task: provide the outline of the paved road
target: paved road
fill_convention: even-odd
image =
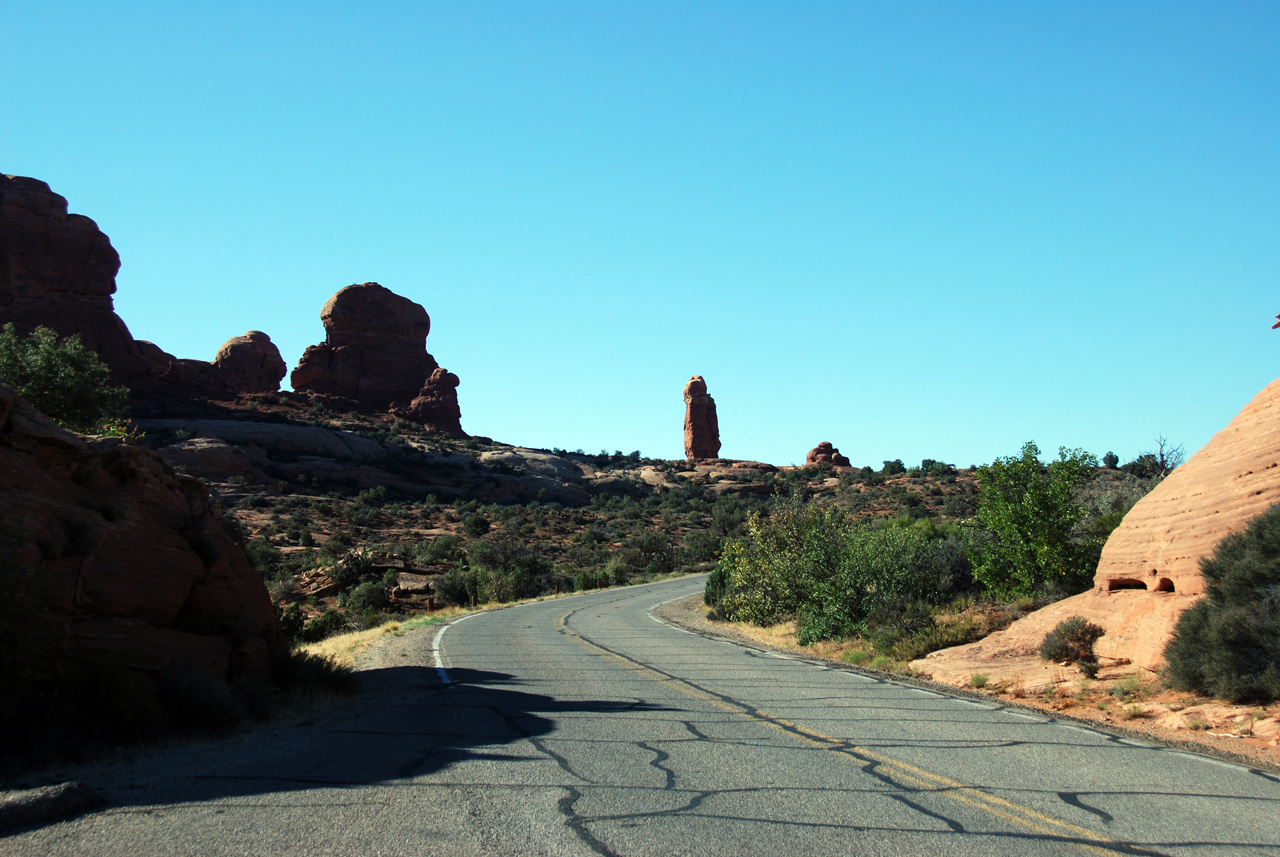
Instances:
[[[654,605],[700,590],[700,577],[472,615],[441,630],[407,634],[380,651],[381,665],[366,673],[366,693],[310,724],[160,753],[86,774],[112,806],[82,818],[0,839],[0,854],[442,854],[691,855],[714,854],[1280,854],[1280,777],[1188,754],[1141,744],[999,706],[946,696],[694,635],[655,619]]]

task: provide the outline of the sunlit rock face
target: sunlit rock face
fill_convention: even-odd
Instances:
[[[721,447],[715,401],[707,392],[707,386],[702,376],[696,374],[685,385],[683,396],[686,406],[684,426],[684,440],[686,459],[717,459]]]

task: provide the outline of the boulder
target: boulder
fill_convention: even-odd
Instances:
[[[370,282],[345,287],[332,296],[322,309],[321,317],[326,333],[325,342],[307,348],[291,376],[292,389],[350,398],[368,410],[385,411],[397,402],[409,402],[418,397],[439,365],[425,349],[425,342],[430,330],[430,318],[422,306],[375,283]]]
[[[86,438],[63,430],[8,388],[0,384],[0,528],[14,567],[35,570],[40,598],[40,626],[50,654],[84,652],[111,655],[140,668],[160,672],[182,667],[229,679],[243,673],[270,680],[272,660],[287,652],[265,585],[232,535],[223,527],[203,482],[176,474],[154,452],[109,438]]]
[[[288,371],[278,349],[267,334],[260,331],[248,331],[244,336],[234,337],[223,344],[212,362],[225,386],[237,393],[271,393],[279,390],[280,382]]]
[[[458,376],[441,368],[435,368],[416,397],[406,406],[393,404],[390,410],[396,416],[431,428],[452,437],[459,438],[467,437],[460,424],[460,409],[457,396],[457,388],[460,382]]]
[[[702,376],[696,374],[687,383],[683,392],[686,409],[684,428],[685,457],[692,460],[717,458],[721,446],[719,436],[715,401],[707,392],[707,386]]]
[[[850,460],[844,456],[829,442],[819,442],[817,447],[809,451],[806,456],[806,466],[825,464],[841,467],[851,467]]]
[[[987,667],[1005,660],[1032,657],[1046,634],[1063,619],[1078,615],[1104,627],[1107,634],[1096,643],[1095,652],[1105,660],[1131,662],[1152,671],[1164,664],[1164,649],[1182,612],[1202,595],[1205,583],[1198,567],[1224,537],[1244,529],[1249,521],[1280,500],[1280,383],[1278,379],[1259,393],[1228,425],[1132,508],[1104,546],[1092,590],[1053,604],[976,643],[936,652],[911,665],[941,680],[966,682],[973,671],[995,675]]]

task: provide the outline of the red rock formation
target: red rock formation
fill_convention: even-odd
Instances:
[[[850,459],[840,454],[838,449],[834,448],[831,443],[823,441],[819,443],[817,447],[809,451],[806,457],[806,466],[825,464],[841,467],[851,467]]]
[[[219,349],[213,363],[223,383],[232,390],[238,393],[276,392],[288,369],[278,349],[267,334],[259,331],[248,331],[244,336],[231,338]]]
[[[717,458],[721,446],[718,429],[718,423],[714,399],[708,394],[706,384],[701,375],[695,375],[687,383],[684,389],[683,396],[686,406],[684,429],[685,452],[688,459],[712,459]]]
[[[1250,520],[1280,500],[1280,379],[1259,393],[1228,425],[1132,508],[1104,546],[1092,590],[1058,602],[1021,619],[1006,629],[977,643],[946,650],[912,663],[940,680],[966,682],[971,672],[986,672],[1002,659],[1031,658],[1045,635],[1061,620],[1079,614],[1107,630],[1094,649],[1104,659],[1125,659],[1152,671],[1164,664],[1163,652],[1180,615],[1205,591],[1199,564],[1225,536],[1242,530]]]
[[[436,368],[418,394],[407,407],[393,405],[391,410],[396,416],[427,426],[453,437],[462,438],[467,437],[460,424],[460,410],[456,390],[460,383],[458,377],[442,368]]]
[[[90,218],[69,213],[66,199],[52,191],[46,183],[32,178],[0,175],[0,323],[13,322],[23,333],[45,325],[62,336],[78,334],[87,347],[97,352],[112,370],[116,381],[134,386],[147,377],[147,364],[123,321],[114,313],[112,296],[120,259],[107,237]]]
[[[387,410],[394,402],[407,402],[417,397],[438,365],[424,347],[431,320],[422,306],[396,294],[376,283],[363,283],[343,288],[330,298],[322,310],[321,317],[326,333],[325,343],[308,347],[290,377],[293,389],[349,398],[371,410]]]
[[[17,568],[37,570],[44,637],[53,652],[108,653],[146,670],[193,669],[224,678],[246,673],[269,679],[272,659],[286,652],[268,593],[240,546],[221,526],[203,482],[175,474],[152,452],[111,439],[88,440],[60,428],[5,386],[0,384],[0,529],[7,556]]]
[[[42,325],[63,336],[78,335],[86,346],[97,353],[111,370],[114,382],[127,386],[135,395],[170,397],[224,397],[239,392],[258,392],[268,389],[256,378],[252,389],[241,385],[247,375],[232,357],[225,370],[205,361],[178,358],[147,341],[136,341],[112,307],[120,258],[108,239],[88,217],[69,213],[66,199],[52,191],[47,184],[36,179],[3,175],[0,179],[0,323],[13,322],[24,333]],[[275,389],[284,373],[284,363],[267,339],[279,368]],[[275,369],[263,363],[262,378]]]

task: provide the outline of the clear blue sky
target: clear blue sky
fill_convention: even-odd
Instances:
[[[427,350],[458,376],[464,429],[513,443],[682,457],[683,383],[701,373],[717,402],[725,456],[796,464],[817,441],[831,440],[858,465],[936,457],[964,466],[1015,453],[1026,439],[1133,457],[1162,434],[1194,451],[1280,372],[1280,332],[1268,329],[1280,298],[1280,3],[1255,3],[522,3],[0,2],[0,171],[43,179],[107,232],[123,259],[115,305],[134,334],[180,356],[211,359],[220,343],[251,328],[268,331],[292,367],[305,347],[324,338],[318,311],[339,287],[372,279],[426,306],[433,322]]]

